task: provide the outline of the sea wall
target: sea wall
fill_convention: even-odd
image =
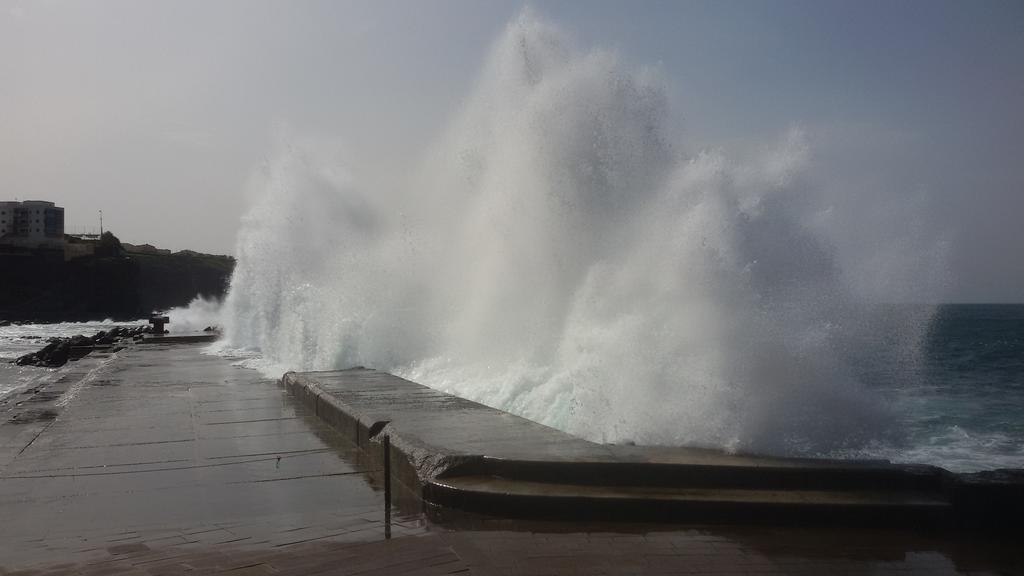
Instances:
[[[895,464],[877,460],[863,461],[765,457],[686,448],[598,444],[574,437],[564,432],[379,371],[356,368],[351,370],[285,374],[281,383],[304,405],[371,456],[371,469],[378,470],[386,457],[390,460],[393,479],[421,498],[427,510],[442,519],[453,511],[516,517],[753,524],[816,523],[852,525],[910,526],[930,530],[938,528],[1000,534],[1019,533],[1019,516],[1024,513],[1024,471],[1008,470],[959,475],[934,466]],[[389,446],[385,455],[383,438]]]

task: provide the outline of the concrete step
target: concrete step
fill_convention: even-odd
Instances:
[[[755,462],[696,464],[655,461],[550,461],[518,460],[484,457],[449,471],[448,476],[478,475],[500,477],[520,481],[602,486],[626,486],[769,490],[896,491],[941,492],[950,475],[943,470],[931,466],[895,465],[884,463],[828,460],[764,459]]]
[[[618,486],[526,481],[486,475],[469,475],[437,478],[424,487],[425,502],[435,509],[453,509],[489,515],[538,518],[587,518],[601,520],[658,522],[749,523],[783,523],[810,522],[851,525],[909,525],[934,526],[948,522],[952,512],[952,505],[938,494],[887,490],[782,490],[709,487],[700,488],[640,485]]]

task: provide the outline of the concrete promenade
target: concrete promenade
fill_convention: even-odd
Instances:
[[[1024,555],[1013,545],[983,538],[959,539],[902,530],[820,529],[514,521],[476,515],[436,525],[411,505],[394,512],[391,540],[386,540],[378,458],[364,452],[318,418],[275,383],[217,357],[203,356],[199,344],[133,346],[113,356],[92,355],[72,365],[55,384],[12,397],[0,412],[0,574],[716,574],[1024,574]]]
[[[1002,534],[1020,533],[1019,517],[1024,516],[1024,474],[1013,469],[991,474],[955,474],[935,466],[898,464],[875,460],[860,461],[732,455],[719,451],[690,448],[595,444],[537,423],[376,370],[360,369],[285,374],[283,384],[327,423],[371,453],[380,453],[383,438],[389,439],[393,475],[426,502],[428,511],[443,518],[455,510],[483,514],[535,519],[645,521],[678,523],[909,526]]]

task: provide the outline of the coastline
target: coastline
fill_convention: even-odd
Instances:
[[[34,249],[0,246],[0,266],[10,274],[0,288],[0,320],[7,322],[45,323],[86,322],[99,318],[108,318],[118,322],[129,322],[159,310],[188,305],[197,296],[219,299],[224,297],[235,263],[233,257],[205,254],[187,250],[173,253],[144,246],[123,245],[110,233],[93,251],[78,255],[59,249]]]
[[[1013,571],[1024,565],[1021,551],[1002,542],[959,538],[940,533],[887,529],[726,526],[575,521],[529,521],[477,515],[434,521],[413,504],[395,503],[388,528],[381,473],[373,453],[350,442],[279,385],[224,358],[201,354],[201,345],[172,343],[154,346],[132,346],[114,355],[102,351],[70,365],[75,371],[25,405],[39,417],[19,424],[0,421],[0,511],[7,520],[0,527],[0,568],[42,575],[61,571],[103,575],[117,570],[143,574],[191,573],[208,574],[243,568],[255,573],[562,574],[711,573],[818,574],[828,571],[881,574],[951,574]]]
[[[132,324],[117,323],[110,319],[100,321],[51,323],[47,324],[29,323],[10,323],[0,328],[0,405],[10,402],[10,396],[24,390],[46,385],[66,371],[67,363],[76,361],[92,350],[100,336],[142,329],[142,320]],[[48,363],[44,351],[55,348],[54,343],[61,341],[78,345],[74,353],[66,348],[67,356]],[[25,361],[26,357],[36,356],[34,361]]]

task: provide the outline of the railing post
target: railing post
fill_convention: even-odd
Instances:
[[[388,435],[384,435],[383,440],[384,472],[385,526],[385,539],[391,539],[391,488],[390,443],[390,439]]]

